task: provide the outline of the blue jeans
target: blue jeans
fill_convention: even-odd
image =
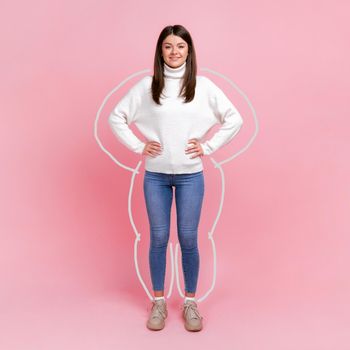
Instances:
[[[173,195],[173,187],[175,187],[178,239],[181,247],[182,259],[182,264],[185,286],[185,291],[189,293],[195,293],[197,285],[199,270],[198,229],[204,193],[204,177],[203,170],[193,173],[169,174],[149,171],[145,170],[144,180],[143,184],[144,194],[150,227],[150,236],[149,259],[150,269],[153,288],[154,291],[163,291],[165,277],[167,248],[169,239],[171,210]]]

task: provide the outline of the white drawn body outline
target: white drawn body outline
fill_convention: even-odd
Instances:
[[[213,254],[213,276],[212,283],[208,291],[202,296],[198,298],[196,296],[196,301],[200,302],[206,299],[213,290],[216,282],[216,253],[215,244],[213,236],[219,217],[220,217],[223,205],[225,188],[225,179],[223,169],[221,165],[226,163],[232,160],[245,151],[252,143],[258,133],[258,122],[254,108],[248,98],[238,86],[227,77],[219,73],[207,68],[201,68],[202,71],[207,71],[224,79],[244,98],[253,114],[255,129],[254,133],[247,144],[231,156],[219,162],[215,161],[213,157],[209,157],[215,167],[220,171],[221,179],[221,197],[218,211],[212,227],[208,233],[208,237],[211,241]],[[137,275],[143,287],[151,301],[155,299],[149,291],[140,273],[137,259],[138,243],[141,239],[141,234],[138,232],[133,219],[131,203],[134,182],[136,174],[140,174],[138,170],[142,164],[142,160],[140,160],[135,168],[128,167],[117,160],[109,151],[105,149],[98,137],[97,131],[98,121],[102,110],[109,99],[116,91],[132,78],[151,71],[149,68],[132,74],[125,79],[119,84],[106,96],[97,113],[94,125],[94,135],[97,142],[103,151],[118,165],[127,170],[132,172],[130,187],[128,198],[128,211],[130,222],[136,236],[134,244],[134,259]],[[174,281],[174,259],[175,263],[176,280],[179,293],[181,297],[184,297],[180,285],[178,265],[178,258],[179,242],[176,243],[175,252],[175,259],[173,252],[172,244],[170,241],[171,273],[171,277],[169,289],[166,298],[170,298],[172,292]]]

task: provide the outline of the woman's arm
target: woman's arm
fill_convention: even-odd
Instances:
[[[129,90],[122,98],[119,102],[114,108],[111,113],[108,120],[110,126],[114,134],[120,142],[133,152],[140,154],[142,154],[144,148],[146,144],[139,139],[133,132],[129,127],[129,126],[134,120],[137,110],[140,106],[142,93],[142,85],[141,80]]]
[[[201,144],[205,156],[213,153],[232,140],[238,133],[243,123],[243,119],[237,109],[220,88],[216,85],[208,78],[206,78],[208,86],[208,92],[209,104],[218,121],[222,125],[220,128],[212,137],[212,138]]]

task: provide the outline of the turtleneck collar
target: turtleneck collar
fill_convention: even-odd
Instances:
[[[186,70],[186,60],[182,65],[176,68],[173,68],[168,65],[164,62],[163,65],[164,69],[163,71],[164,75],[166,78],[170,78],[179,79],[183,77]]]

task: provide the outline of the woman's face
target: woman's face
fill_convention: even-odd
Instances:
[[[186,42],[180,37],[172,34],[167,36],[164,40],[162,44],[162,55],[164,60],[166,64],[174,68],[178,67],[183,64],[186,60],[188,55],[188,46]]]

